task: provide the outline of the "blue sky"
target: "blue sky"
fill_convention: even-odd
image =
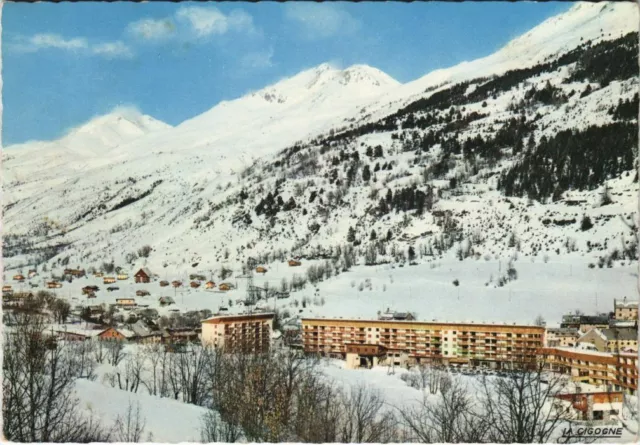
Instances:
[[[451,3],[211,3],[116,3],[6,3],[2,12],[3,144],[7,145],[33,140],[56,139],[70,129],[119,106],[134,106],[143,112],[173,125],[204,112],[222,100],[235,98],[308,68],[329,62],[345,67],[354,64],[367,64],[382,70],[401,82],[414,80],[433,70],[487,55],[547,18],[571,8],[567,3],[517,3],[485,2]]]

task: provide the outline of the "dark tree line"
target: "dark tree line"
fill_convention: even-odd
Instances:
[[[572,189],[583,190],[594,190],[609,178],[618,176],[623,172],[633,169],[638,138],[637,127],[631,123],[617,122],[608,125],[600,126],[592,126],[582,131],[565,130],[548,139],[543,136],[535,149],[526,153],[523,159],[502,175],[497,186],[508,196],[527,196],[533,199],[543,199],[550,196],[557,200],[564,191]]]
[[[396,190],[395,194],[389,189],[385,197],[381,198],[377,209],[378,215],[384,215],[393,211],[406,212],[412,210],[416,210],[420,214],[426,210],[431,210],[434,200],[434,195],[432,187],[427,187],[425,191],[421,190],[414,185],[414,186]]]

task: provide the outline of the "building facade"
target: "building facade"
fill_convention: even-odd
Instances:
[[[638,320],[638,301],[627,301],[626,296],[622,301],[614,300],[614,316],[616,320]]]
[[[580,336],[578,329],[574,328],[547,328],[545,335],[545,345],[549,347],[574,347],[577,341]]]
[[[536,350],[543,347],[545,328],[536,326],[422,322],[413,321],[338,319],[311,318],[302,320],[302,332],[304,351],[309,353],[346,358],[349,345],[380,345],[386,349],[388,359],[396,364],[402,364],[400,358],[405,357],[409,364],[418,363],[467,364],[502,369],[516,368],[528,363],[536,363]],[[352,362],[358,362],[360,358],[353,358]],[[359,355],[363,359],[369,356]]]
[[[573,381],[586,383],[617,391],[624,391],[634,395],[637,391],[638,369],[638,355],[631,353],[613,354],[602,352],[579,350],[568,348],[543,348],[539,352],[541,358],[544,362],[545,368],[552,371],[570,375]]]
[[[270,343],[274,314],[272,313],[262,313],[258,314],[222,315],[216,315],[208,319],[202,321],[202,331],[201,335],[202,343],[206,345],[211,345],[226,352],[268,352],[270,348]]]

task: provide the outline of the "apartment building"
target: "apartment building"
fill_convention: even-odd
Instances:
[[[617,391],[624,391],[631,394],[635,394],[637,390],[638,372],[638,355],[633,353],[626,353],[614,354],[603,352],[581,350],[570,348],[544,348],[539,351],[540,356],[544,361],[545,368],[552,371],[570,375],[573,381],[586,383]]]
[[[475,366],[486,366],[498,369],[521,367],[523,363],[534,363],[536,359],[536,351],[543,346],[545,327],[515,325],[423,322],[411,321],[308,318],[302,320],[302,330],[303,344],[305,352],[347,359],[347,353],[356,355],[348,357],[348,365],[356,367],[373,365],[374,359],[377,364],[409,364],[418,363],[467,364]],[[378,346],[384,349],[386,360],[381,358],[381,350]],[[350,345],[362,345],[362,348],[354,348]],[[362,351],[374,351],[369,354]]]
[[[575,346],[577,341],[580,336],[578,329],[574,328],[547,328],[545,335],[545,345],[549,347],[568,347]]]
[[[208,319],[202,321],[202,328],[201,339],[203,344],[207,344],[223,350],[226,352],[267,352],[270,347],[270,343],[274,314],[272,313],[261,313],[257,314],[223,315],[216,315]]]
[[[627,301],[626,296],[622,301],[614,300],[614,316],[616,320],[621,320],[638,321],[638,301]]]

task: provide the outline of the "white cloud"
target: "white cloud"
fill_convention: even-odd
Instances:
[[[133,57],[133,53],[130,48],[120,41],[91,44],[86,38],[66,38],[57,34],[36,34],[30,37],[20,36],[8,43],[8,48],[16,52],[25,52],[27,53],[53,49],[73,52],[79,54],[88,55],[92,54],[109,58],[128,58]]]
[[[137,37],[147,40],[163,40],[172,37],[175,33],[176,29],[175,25],[169,18],[157,20],[155,19],[144,19],[130,23],[127,27],[127,31]]]
[[[109,58],[133,58],[133,51],[125,44],[121,41],[116,41],[114,42],[110,42],[94,45],[92,48],[92,52],[97,55],[103,56]]]
[[[313,3],[301,2],[299,3],[287,3],[285,11],[285,18],[295,23],[299,27],[302,34],[306,37],[312,39],[319,39],[333,37],[338,35],[351,34],[357,31],[361,26],[361,22],[339,6],[328,3]]]
[[[177,19],[188,24],[193,32],[199,37],[203,37],[216,34],[219,35],[225,34],[230,31],[252,33],[256,32],[253,22],[252,16],[241,10],[235,10],[226,15],[215,7],[197,6],[186,6],[179,9],[176,14]]]
[[[269,68],[273,66],[273,58],[274,52],[273,48],[266,49],[268,50],[257,52],[253,52],[246,55],[240,61],[242,68],[247,69]]]

